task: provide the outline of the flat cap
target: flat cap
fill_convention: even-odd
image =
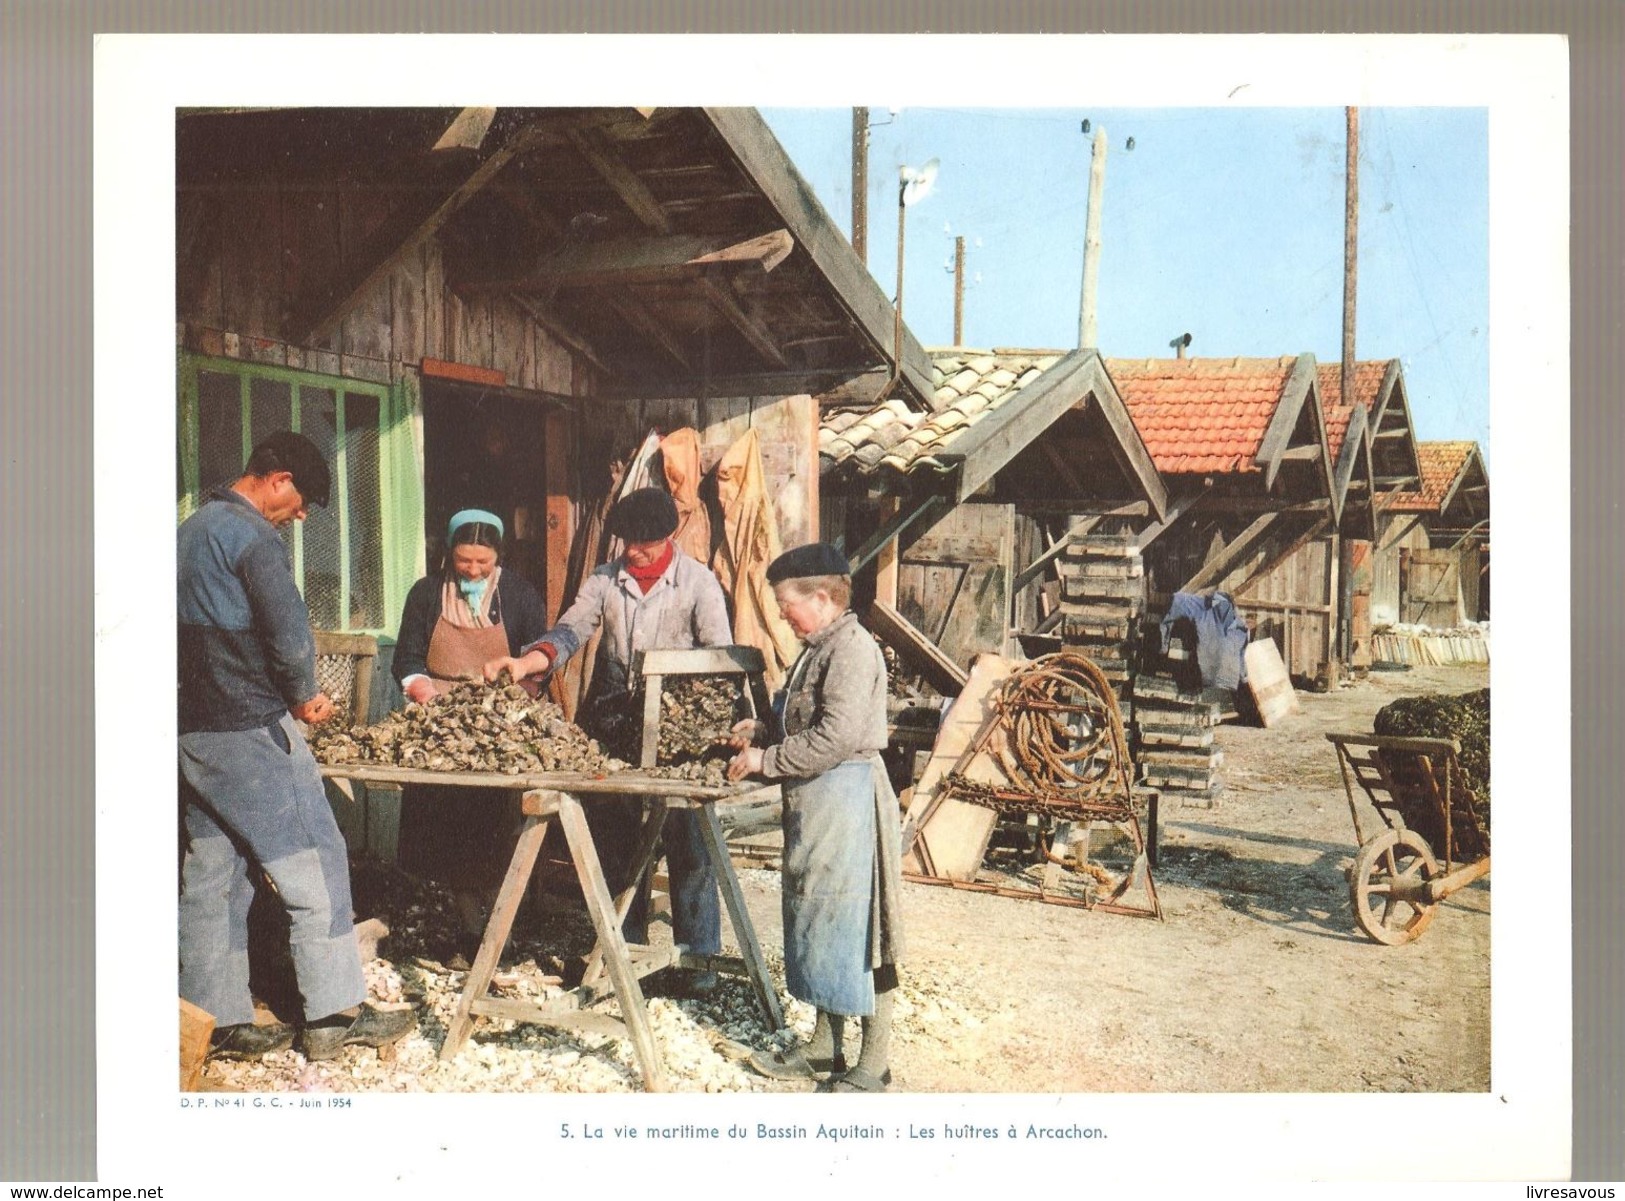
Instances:
[[[607,519],[608,529],[611,535],[629,543],[653,542],[670,536],[678,527],[678,515],[675,503],[666,491],[653,487],[645,487],[630,492],[615,503]]]
[[[776,584],[785,580],[808,577],[849,575],[851,570],[846,556],[834,546],[823,542],[814,542],[797,547],[778,556],[766,568],[766,577],[768,584]]]

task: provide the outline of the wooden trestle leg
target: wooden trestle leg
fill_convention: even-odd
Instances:
[[[525,816],[512,859],[502,882],[479,949],[467,977],[439,1056],[442,1062],[454,1058],[466,1041],[472,1029],[474,1003],[485,995],[503,949],[506,944],[546,833],[550,815],[557,811],[559,794],[528,792],[520,795]]]

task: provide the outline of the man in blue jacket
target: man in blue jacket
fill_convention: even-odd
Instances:
[[[290,919],[290,949],[305,1011],[300,1050],[311,1060],[333,1058],[346,1044],[385,1045],[409,1033],[417,1024],[411,1012],[375,1010],[369,1003],[353,926],[346,846],[329,807],[318,770],[294,719],[317,725],[333,716],[333,702],[316,686],[314,636],[277,529],[305,516],[308,505],[327,503],[331,475],[318,447],[299,434],[280,431],[256,445],[239,480],[213,490],[178,530],[179,758],[184,844],[179,911],[180,995],[215,1016],[214,1055],[251,1059],[292,1045],[295,1031],[286,1024],[256,1025],[248,978],[247,914],[254,891],[251,861],[269,877]]]

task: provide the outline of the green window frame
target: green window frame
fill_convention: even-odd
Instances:
[[[328,509],[282,530],[290,550],[295,579],[318,628],[394,637],[407,588],[422,573],[421,456],[417,451],[415,389],[278,366],[181,351],[179,357],[177,520],[183,520],[198,508],[205,490],[236,478],[256,441],[279,427],[307,433],[329,455],[333,484]]]

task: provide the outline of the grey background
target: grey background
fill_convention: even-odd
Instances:
[[[1614,463],[1625,444],[1618,385],[1625,375],[1622,129],[1625,7],[1612,0],[1424,2],[1406,6],[1337,0],[1256,0],[1252,3],[1026,3],[896,4],[859,22],[849,6],[738,0],[641,5],[615,0],[538,7],[477,0],[331,5],[310,0],[280,3],[8,0],[0,4],[0,74],[6,132],[0,140],[0,256],[4,319],[0,358],[0,506],[9,534],[0,589],[0,1110],[0,1180],[95,1179],[94,947],[91,422],[91,38],[95,32],[1227,32],[1557,32],[1571,36],[1573,271],[1572,552],[1575,1110],[1574,1179],[1625,1180],[1625,1049],[1620,1023],[1625,894],[1613,883],[1625,819],[1605,768],[1604,739],[1620,727],[1615,684],[1621,672],[1621,475]],[[130,681],[131,696],[148,702],[169,683]],[[1552,906],[1554,937],[1562,931],[1560,907]],[[1506,901],[1541,905],[1535,894]],[[130,1035],[172,1038],[168,1030]]]

